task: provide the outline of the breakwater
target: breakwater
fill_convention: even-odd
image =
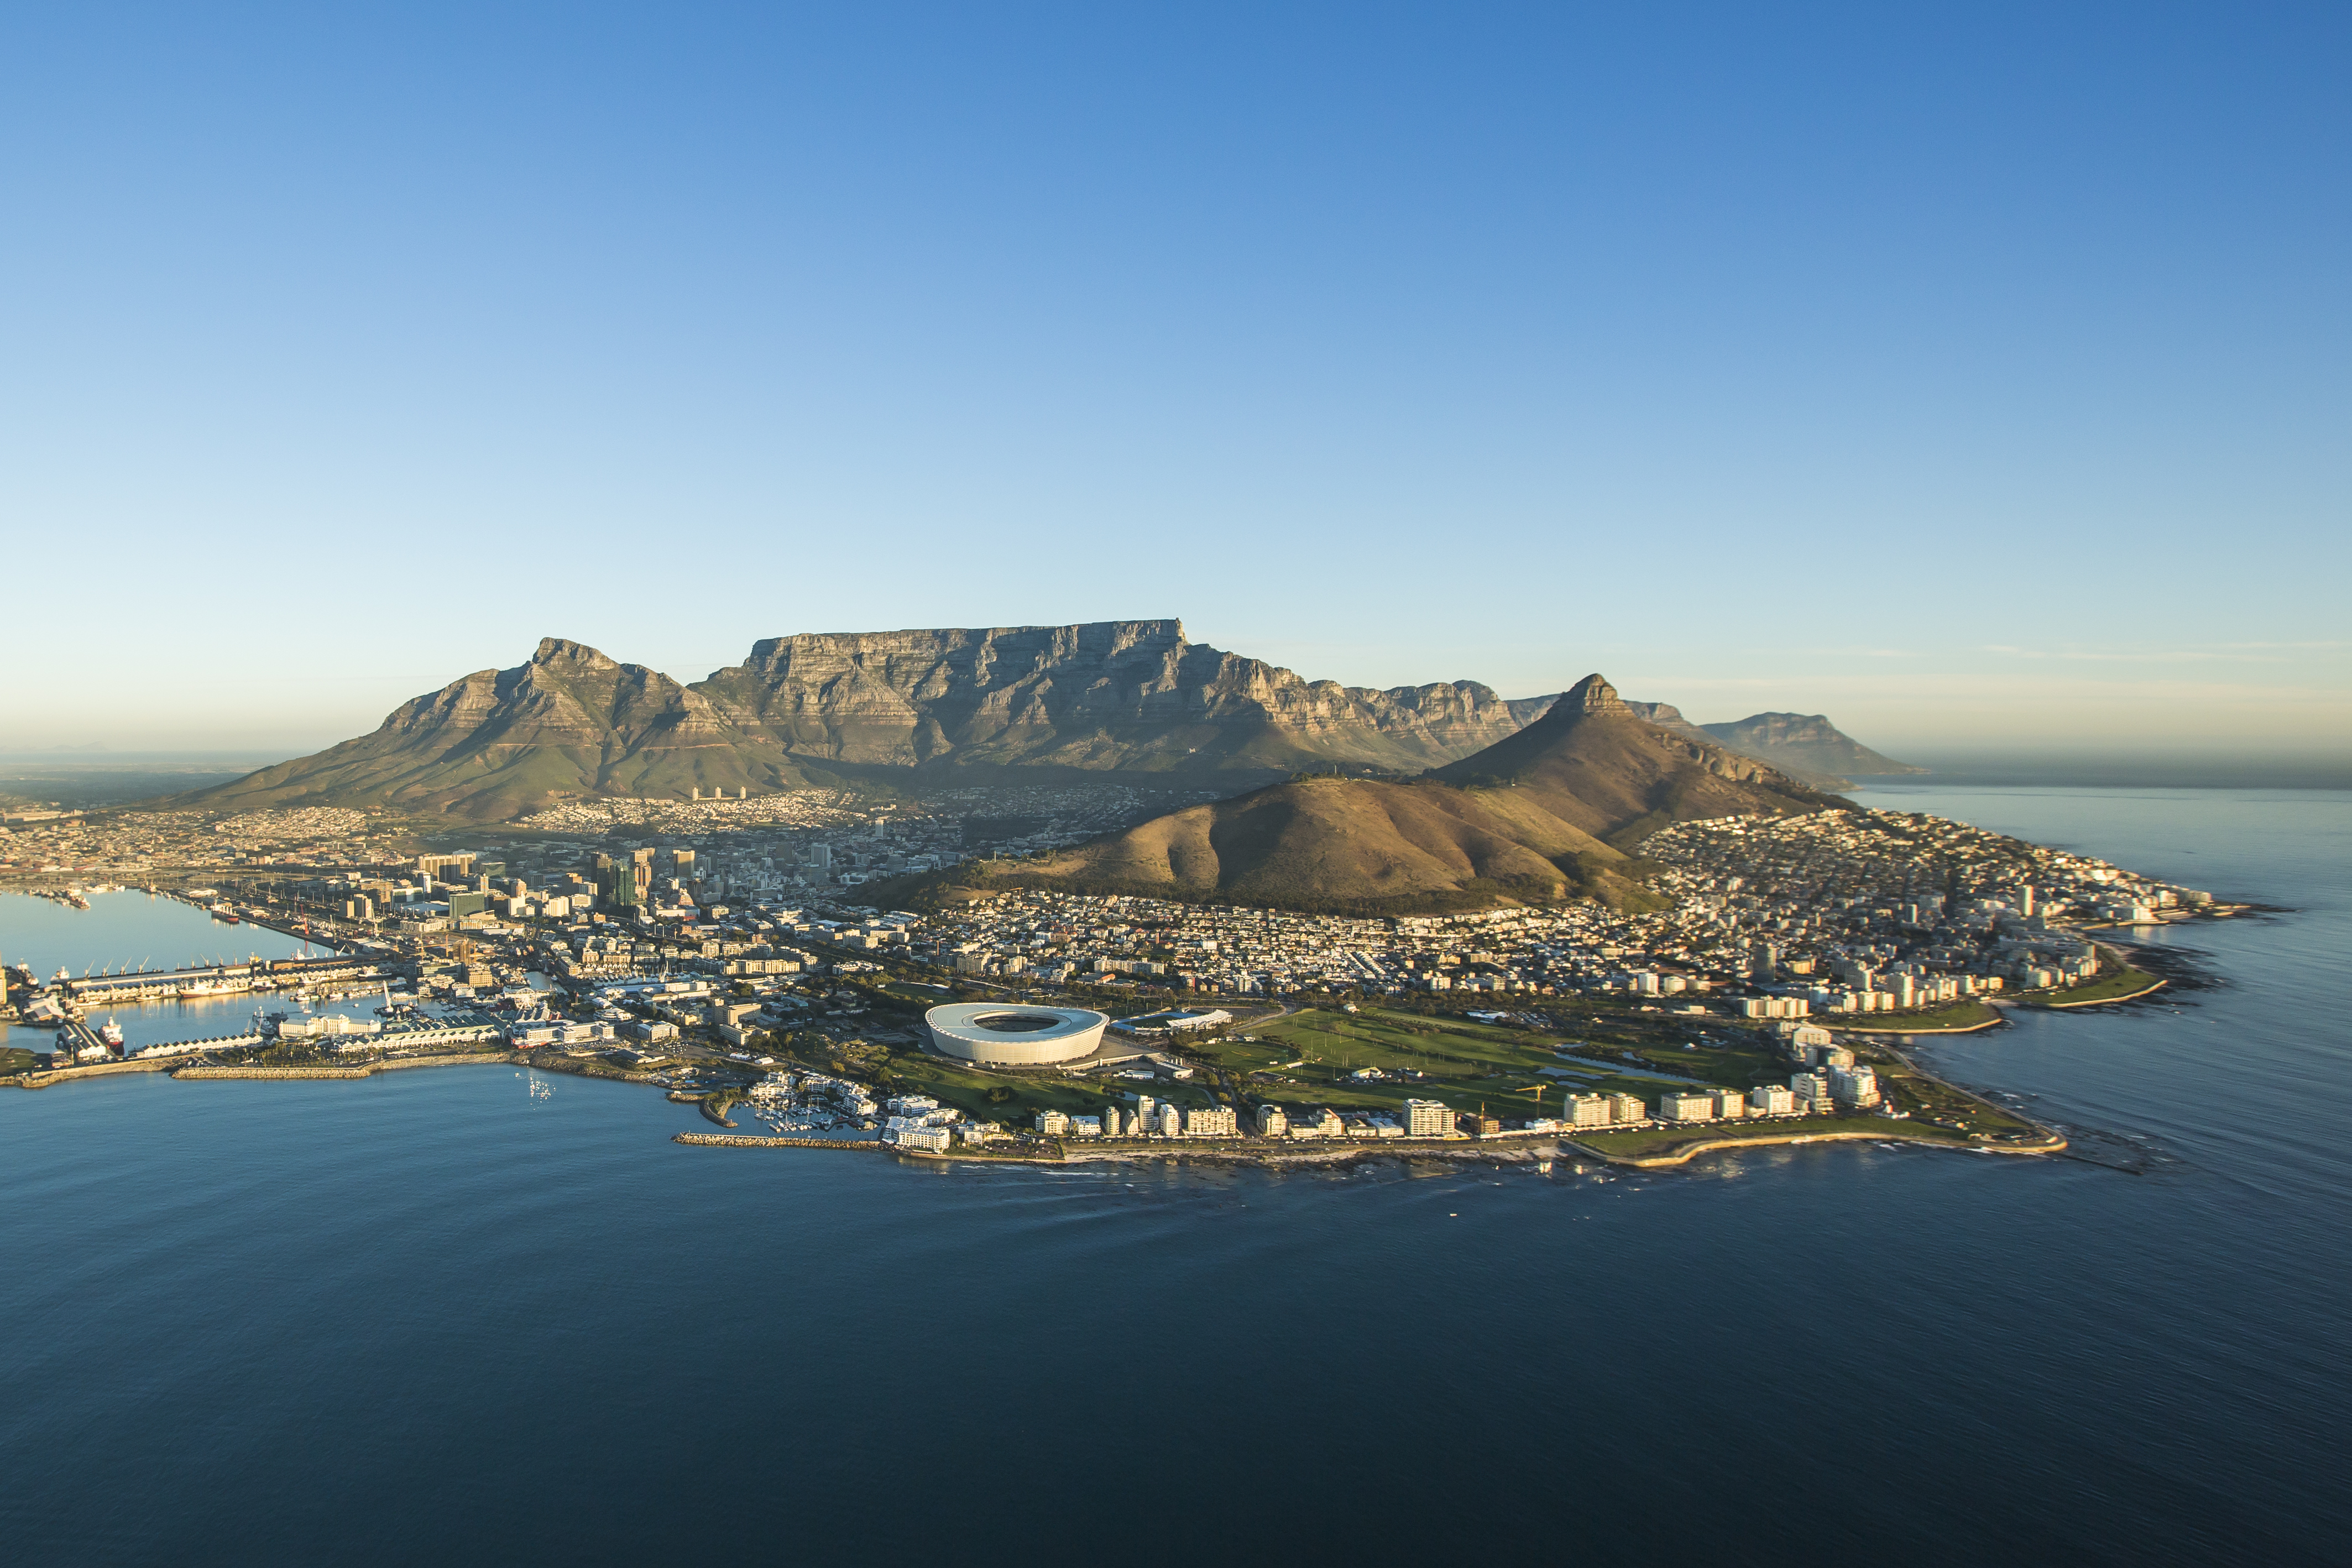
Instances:
[[[1680,1166],[1705,1153],[1742,1149],[1845,1142],[1896,1142],[1957,1151],[2023,1156],[2047,1155],[2063,1152],[2068,1146],[2066,1139],[2053,1132],[2045,1141],[2033,1143],[1961,1142],[1948,1137],[1885,1131],[1797,1132],[1745,1138],[1707,1139],[1675,1147],[1655,1155],[1637,1155],[1605,1152],[1577,1141],[1562,1139],[1562,1147],[1613,1165],[1640,1169],[1656,1169]]]
[[[79,1067],[31,1072],[0,1082],[29,1089],[42,1089],[68,1081],[128,1073],[156,1073],[167,1071],[172,1065],[169,1059],[134,1059],[125,1061],[110,1061]]]
[[[373,1068],[362,1067],[302,1066],[289,1067],[189,1065],[171,1074],[175,1080],[196,1079],[354,1079],[372,1076]]]
[[[690,1132],[674,1134],[673,1142],[698,1146],[772,1148],[789,1147],[857,1150],[882,1150],[895,1147],[874,1141],[834,1140]]]
[[[172,1074],[173,1079],[256,1079],[277,1080],[321,1079],[332,1080],[366,1079],[381,1072],[417,1068],[504,1063],[520,1059],[509,1053],[499,1052],[389,1059],[373,1063],[345,1065],[268,1066],[191,1064]]]
[[[432,1067],[521,1062],[524,1058],[513,1052],[494,1051],[436,1056],[389,1058],[372,1064],[371,1070],[384,1071]]]

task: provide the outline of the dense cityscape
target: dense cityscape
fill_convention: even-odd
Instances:
[[[1642,907],[1582,902],[1371,918],[1048,890],[950,891],[920,911],[866,902],[873,891],[977,855],[1023,854],[1104,833],[1168,803],[1123,785],[875,799],[847,792],[562,805],[485,837],[484,847],[417,849],[410,824],[346,808],[63,814],[8,825],[7,874],[62,900],[132,884],[315,942],[319,958],[186,972],[10,976],[16,1016],[59,1029],[49,1072],[185,1058],[182,1070],[354,1070],[394,1058],[499,1049],[562,1069],[629,1078],[751,1113],[780,1135],[845,1131],[924,1152],[1104,1141],[1461,1139],[1861,1114],[1908,1118],[1881,1089],[1886,1036],[1992,1023],[1989,999],[2050,1002],[2153,981],[2103,954],[2091,931],[2226,912],[2208,894],[1933,816],[1858,809],[1680,823],[1649,837]],[[1497,1116],[1449,1105],[1417,1066],[1353,1067],[1316,1103],[1280,1041],[1314,1008],[1385,1020],[1414,1008],[1462,1038],[1502,1029],[1552,1051],[1544,1067],[1496,1058],[1470,1089],[1535,1094],[1534,1114]],[[1053,1073],[994,1072],[942,1058],[919,1020],[924,1006],[951,996],[1046,1001],[1097,1009],[1114,1021],[1105,1047]],[[159,997],[248,993],[261,1005],[243,1035],[125,1048],[91,1011]],[[1639,1048],[1662,1027],[1773,1066],[1751,1082],[1706,1083]],[[1580,1020],[1622,1019],[1626,1048],[1612,1051],[1570,1037]],[[364,1015],[310,1009],[373,988],[383,1005]],[[1096,1086],[1066,1105],[1036,1088],[1043,1077]]]

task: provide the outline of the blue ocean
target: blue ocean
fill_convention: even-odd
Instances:
[[[1937,787],[1931,781],[1866,796],[2062,845],[2284,912],[2159,932],[2190,984],[2093,1015],[2041,1016],[1932,1048],[1937,1067],[2071,1130],[2074,1152],[2042,1162],[1865,1144],[1757,1151],[1634,1180],[1403,1162],[1315,1175],[1156,1166],[1061,1171],[918,1167],[861,1153],[693,1149],[668,1141],[696,1119],[647,1089],[562,1079],[542,1097],[509,1067],[410,1070],[356,1082],[187,1082],[133,1076],[0,1097],[1,1552],[10,1563],[440,1563],[1058,1557],[1404,1561],[1527,1553],[1609,1563],[2342,1563],[2351,1552],[2352,1037],[2339,994],[2352,937],[2352,795],[2342,792]]]

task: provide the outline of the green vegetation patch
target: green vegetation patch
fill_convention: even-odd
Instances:
[[[1338,1110],[1394,1110],[1408,1098],[1437,1099],[1458,1110],[1479,1110],[1507,1120],[1558,1114],[1571,1093],[1621,1092],[1650,1099],[1681,1083],[1743,1088],[1763,1081],[1784,1081],[1789,1069],[1769,1041],[1743,1029],[1713,1040],[1694,1040],[1689,1026],[1668,1016],[1613,1017],[1546,999],[1545,1013],[1573,1030],[1563,1034],[1440,1014],[1368,1005],[1353,1015],[1336,1009],[1316,1009],[1240,1027],[1259,1037],[1255,1043],[1230,1037],[1185,1043],[1184,1050],[1246,1086],[1248,1098],[1288,1104],[1328,1104]],[[1362,1081],[1349,1075],[1367,1067],[1396,1077]],[[1585,1060],[1566,1059],[1557,1053],[1565,1047]]]
[[[1942,1006],[1901,1013],[1861,1015],[1864,1022],[1849,1024],[1834,1014],[1816,1020],[1834,1028],[1864,1033],[1898,1033],[1974,1028],[1999,1021],[1999,1012],[1985,1003],[1972,998]]]
[[[1968,1134],[1929,1123],[1876,1116],[1858,1115],[1711,1122],[1611,1132],[1576,1133],[1574,1142],[1599,1153],[1634,1159],[1674,1154],[1700,1142],[1763,1141],[1837,1133],[1905,1138],[1958,1144],[1967,1144]]]
[[[2101,973],[2090,981],[2069,988],[2057,988],[2025,994],[2021,999],[2035,1004],[2077,1005],[2120,999],[2142,992],[2158,984],[2160,977],[2126,965],[2109,971],[2103,963]]]

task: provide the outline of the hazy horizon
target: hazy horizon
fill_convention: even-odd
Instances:
[[[2325,777],[2332,788],[2352,784],[2352,738],[2324,729],[2301,736],[2253,738],[2225,724],[2171,736],[2160,746],[2137,734],[2104,734],[2088,728],[2063,741],[2034,733],[2031,724],[1997,728],[1988,723],[1939,732],[1925,729],[1921,718],[1955,711],[1948,707],[1875,729],[1853,715],[1874,713],[1883,704],[1856,701],[1846,712],[1769,701],[1757,681],[1684,682],[1683,686],[1718,687],[1760,699],[1748,707],[1629,680],[1601,669],[1629,700],[1673,704],[1696,724],[1732,722],[1763,712],[1821,712],[1853,738],[1898,762],[1928,767],[1940,774],[1985,780],[2011,776],[2053,781],[2078,773],[2085,783],[2158,782],[2176,773],[2208,778],[2224,774],[2299,784]],[[431,693],[473,671],[464,670],[413,690],[364,719],[354,709],[347,729],[237,738],[212,725],[196,733],[205,743],[170,744],[163,731],[139,741],[0,746],[0,765],[23,763],[190,765],[215,760],[245,771],[306,755],[378,729],[399,704]],[[1513,690],[1473,674],[1457,673],[1417,682],[1480,680],[1514,700],[1552,694],[1581,675],[1545,690]],[[1362,687],[1372,683],[1307,669],[1303,677]],[[707,678],[709,672],[690,677],[660,670],[684,684]],[[608,647],[600,650],[625,663],[643,663]]]
[[[377,16],[279,6],[153,11],[131,27],[84,10],[19,8],[0,26],[0,131],[26,153],[0,171],[16,242],[0,253],[0,503],[10,521],[5,750],[312,750],[472,669],[513,667],[549,631],[690,681],[782,633],[1181,616],[1195,639],[1352,686],[1474,679],[1514,696],[1558,690],[1590,671],[1709,722],[1766,710],[1823,713],[1876,749],[2352,750],[2352,639],[2343,631],[2352,398],[2352,102],[2340,90],[2352,20],[2342,8],[1568,11],[1207,5],[1150,11],[476,9],[425,4]]]

